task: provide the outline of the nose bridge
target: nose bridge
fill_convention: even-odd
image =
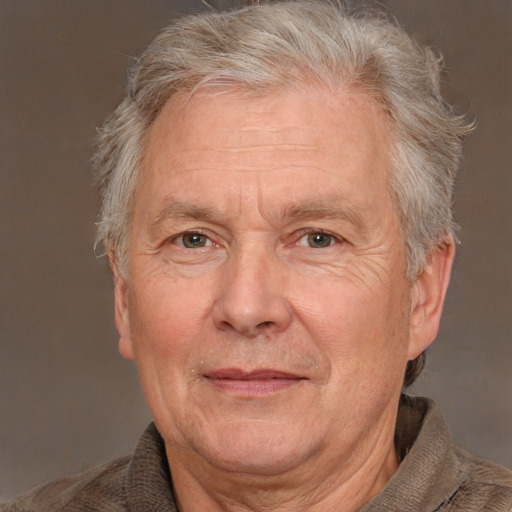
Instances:
[[[290,322],[291,312],[286,299],[284,283],[286,276],[286,270],[276,254],[269,245],[259,240],[253,240],[243,243],[239,243],[226,263],[225,271],[219,296],[215,304],[213,313],[215,325],[220,329],[227,330],[235,330],[248,336],[253,336],[269,330],[278,331],[286,329]]]

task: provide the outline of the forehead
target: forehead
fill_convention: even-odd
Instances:
[[[179,94],[169,100],[150,128],[149,141],[157,150],[158,139],[170,141],[183,152],[199,150],[203,147],[242,147],[247,144],[253,146],[259,143],[315,143],[317,148],[332,151],[334,147],[328,147],[335,137],[342,136],[338,149],[349,144],[370,149],[376,138],[383,134],[379,130],[389,131],[385,116],[376,101],[368,95],[361,92],[348,90],[335,94],[327,90],[312,87],[304,90],[285,89],[279,92],[265,95],[241,91],[236,89],[216,92],[216,88],[201,90],[190,96]],[[351,140],[346,139],[352,133]]]
[[[285,198],[292,195],[297,200],[320,191],[328,192],[331,197],[339,193],[340,199],[353,200],[363,206],[388,189],[389,169],[390,130],[384,115],[372,99],[362,93],[347,91],[337,94],[317,88],[305,91],[288,90],[270,95],[254,97],[235,91],[220,94],[201,92],[189,98],[177,96],[168,102],[150,129],[141,179],[136,197],[143,191],[146,199],[174,195],[185,196],[196,193],[198,184],[203,186],[203,199],[216,202],[215,194],[204,188],[221,187],[237,190],[238,198],[253,191],[257,195]]]

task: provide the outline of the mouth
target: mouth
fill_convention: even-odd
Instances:
[[[286,372],[269,369],[261,369],[249,372],[234,368],[211,371],[204,375],[210,384],[221,390],[238,396],[255,397],[276,393],[287,389],[298,384],[307,378],[302,376]]]

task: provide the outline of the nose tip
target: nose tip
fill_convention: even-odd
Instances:
[[[226,331],[236,331],[248,337],[254,337],[263,333],[278,332],[285,330],[289,324],[291,315],[289,311],[281,301],[275,300],[257,304],[252,296],[250,303],[245,301],[228,301],[224,300],[217,302],[215,309],[214,320],[215,325],[218,329]]]
[[[252,337],[265,333],[284,331],[290,324],[292,315],[291,310],[285,295],[285,288],[282,284],[284,271],[280,267],[279,262],[271,262],[263,258],[257,259],[253,256],[249,262],[247,258],[242,261],[233,263],[224,276],[221,292],[214,305],[213,312],[214,323],[217,328],[224,331],[235,331],[248,337]]]

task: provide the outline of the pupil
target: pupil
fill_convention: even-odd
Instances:
[[[199,234],[189,234],[184,236],[184,245],[187,247],[203,247],[205,244],[205,238],[203,235]]]
[[[319,233],[315,234],[309,235],[309,242],[311,246],[320,247],[325,247],[329,246],[331,237],[328,235],[327,235]]]

